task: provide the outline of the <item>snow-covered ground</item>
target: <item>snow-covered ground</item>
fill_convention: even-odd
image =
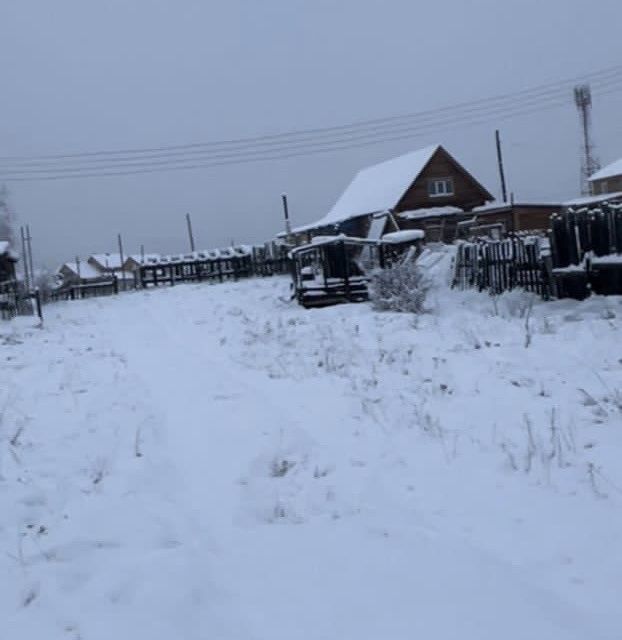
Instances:
[[[622,579],[622,299],[536,303],[530,314],[528,296],[516,292],[495,301],[483,294],[453,292],[438,285],[429,296],[430,313],[417,318],[403,314],[375,313],[365,304],[306,311],[288,301],[288,279],[276,278],[219,285],[191,285],[48,306],[43,329],[28,318],[0,324],[0,636],[3,640],[148,640],[414,639],[592,640],[622,638],[619,598]]]

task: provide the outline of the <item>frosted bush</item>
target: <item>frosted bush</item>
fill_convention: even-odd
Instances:
[[[419,267],[413,261],[402,264],[398,264],[391,269],[380,270],[373,275],[370,287],[370,300],[374,309],[380,311],[392,311],[419,314],[425,311],[424,305],[427,292],[430,285]]]

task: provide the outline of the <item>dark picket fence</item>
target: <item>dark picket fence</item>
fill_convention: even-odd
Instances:
[[[252,277],[264,277],[291,272],[289,258],[284,254],[277,257],[272,257],[265,255],[258,251],[254,251],[245,255],[234,255],[211,258],[199,259],[194,258],[163,261],[142,265],[136,270],[136,283],[138,287],[145,288],[150,286],[169,285],[188,282],[223,282],[227,280],[236,280]]]
[[[471,242],[462,242],[458,244],[454,268],[454,276],[452,286],[460,289],[475,288],[495,295],[507,291],[518,288],[533,292],[545,299],[551,298],[550,264],[547,254],[548,243],[544,237],[512,235],[502,240],[495,240],[484,238]]]
[[[114,277],[110,279],[94,282],[85,281],[80,283],[69,285],[53,291],[49,296],[51,301],[68,300],[75,300],[94,297],[115,295],[119,293],[120,287],[118,279]],[[134,288],[134,283],[131,283],[131,287],[127,285],[127,289]]]
[[[203,252],[151,260],[139,266],[134,272],[134,280],[120,279],[114,276],[93,281],[83,280],[77,283],[69,284],[51,292],[49,296],[50,301],[69,300],[76,300],[94,297],[115,295],[121,292],[149,287],[194,282],[221,282],[252,277],[266,277],[279,274],[289,274],[291,269],[289,260],[285,247],[280,247],[276,250],[262,247],[232,248],[227,250]]]
[[[572,209],[552,217],[551,232],[551,244],[553,275],[559,297],[585,298],[592,292],[604,295],[622,295],[622,204],[604,204],[591,208]]]

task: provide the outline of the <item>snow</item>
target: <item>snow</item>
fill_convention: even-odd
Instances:
[[[67,269],[77,276],[79,274],[81,279],[94,279],[101,278],[105,275],[99,269],[95,268],[92,264],[82,260],[79,264],[75,261],[70,261],[63,264],[59,271],[63,268]]]
[[[370,225],[368,231],[367,235],[367,239],[376,241],[379,240],[386,226],[389,219],[389,215],[377,215],[372,217]]]
[[[434,284],[428,298],[429,313],[415,318],[406,314],[374,313],[366,303],[306,311],[289,300],[289,279],[275,278],[214,285],[185,285],[46,306],[42,329],[27,317],[0,324],[0,548],[0,636],[13,640],[138,640],[232,640],[351,639],[610,640],[620,637],[619,595],[622,584],[622,386],[622,298],[536,303],[527,316],[531,298],[519,291],[493,299],[481,293],[452,291],[445,285],[452,253],[427,250],[420,260]],[[532,332],[531,346],[525,349],[525,326]]]
[[[564,202],[564,207],[576,207],[602,203],[622,198],[622,192],[617,192],[613,193],[589,196],[577,198]]]
[[[462,209],[452,206],[425,208],[401,212],[398,215],[399,218],[407,220],[414,220],[423,219],[431,217],[459,215],[465,213]]]
[[[129,259],[133,260],[136,264],[145,264],[157,262],[161,258],[160,254],[154,253],[143,254],[145,255],[138,254],[134,254],[125,259]]]
[[[520,202],[494,202],[479,206],[473,208],[470,213],[484,213],[494,211],[512,210],[515,207],[549,207],[553,209],[560,209],[562,205],[560,202],[547,202],[543,201],[527,202],[522,201]]]
[[[0,241],[0,255],[3,255],[9,251],[10,246],[8,241]]]
[[[88,259],[94,261],[104,269],[120,269],[122,265],[121,262],[121,258],[120,254],[116,253],[109,254],[109,253],[103,254],[92,254]]]
[[[354,217],[393,209],[439,148],[441,145],[432,145],[369,167],[359,171],[328,213],[318,221],[293,229],[294,234],[311,229],[334,225]]]
[[[589,179],[590,182],[609,178],[622,175],[622,157],[616,161],[613,162],[591,175]]]
[[[423,230],[415,229],[405,230],[387,233],[382,236],[382,241],[386,243],[396,244],[421,240],[425,237],[425,233]]]
[[[597,256],[592,256],[590,262],[596,265],[622,265],[622,254],[607,254],[609,255]]]
[[[346,238],[345,234],[340,234],[338,235],[318,235],[313,237],[310,244],[314,245],[318,245],[329,244],[339,240],[339,239]]]

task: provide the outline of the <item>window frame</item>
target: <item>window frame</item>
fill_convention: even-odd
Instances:
[[[455,195],[454,181],[452,176],[446,177],[437,177],[428,179],[427,186],[428,196],[431,198],[435,198],[450,197]],[[439,192],[438,187],[439,183],[443,185],[443,190]],[[447,190],[448,186],[450,190]]]

